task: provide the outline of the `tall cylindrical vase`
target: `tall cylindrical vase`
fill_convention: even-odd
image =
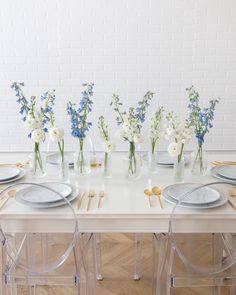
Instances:
[[[183,156],[181,158],[177,157],[174,162],[174,181],[177,183],[183,182],[184,181],[185,163]]]
[[[136,179],[140,176],[141,166],[141,161],[139,156],[136,151],[135,143],[134,142],[130,142],[129,145],[129,149],[127,161],[128,165],[127,174],[127,178],[131,180]]]
[[[40,148],[40,144],[36,142],[35,141],[33,153],[30,156],[30,170],[32,177],[36,178],[40,178],[45,176],[46,174],[46,158],[44,153],[41,153]]]
[[[91,171],[91,166],[90,162],[91,156],[91,146],[89,149],[88,145],[89,145],[87,138],[79,138],[79,151],[75,153],[74,158],[74,167],[75,173],[82,176],[82,175],[86,175],[90,173]]]
[[[112,176],[112,172],[111,167],[112,160],[111,158],[112,158],[110,153],[105,152],[104,155],[104,177],[109,178],[113,177]]]
[[[207,171],[208,163],[206,155],[206,153],[203,148],[203,145],[201,144],[199,144],[196,152],[195,153],[192,165],[191,173],[196,176],[202,176],[206,175]]]

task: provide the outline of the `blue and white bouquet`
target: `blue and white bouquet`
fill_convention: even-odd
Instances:
[[[20,113],[25,126],[29,131],[28,137],[34,141],[34,159],[33,168],[35,175],[39,167],[43,175],[44,173],[44,169],[40,151],[40,144],[45,141],[45,135],[48,131],[48,125],[53,115],[53,108],[55,101],[55,90],[45,92],[40,99],[42,104],[39,108],[37,105],[37,100],[36,96],[31,96],[28,100],[25,96],[23,91],[24,83],[22,82],[14,82],[10,87],[15,91],[17,98],[17,102],[20,106]]]
[[[195,134],[198,144],[198,148],[195,160],[195,163],[199,164],[199,170],[200,174],[204,174],[203,147],[205,136],[213,126],[212,121],[213,123],[214,117],[215,109],[220,100],[220,98],[214,99],[209,101],[209,107],[205,108],[201,108],[200,106],[199,93],[195,90],[193,86],[190,86],[192,87],[186,89],[189,99],[189,103],[188,107],[190,111],[189,117],[189,121],[192,126],[193,126]],[[195,167],[192,168],[195,169]]]
[[[136,108],[130,107],[127,112],[121,109],[123,105],[119,98],[119,96],[114,94],[111,103],[111,105],[117,114],[117,119],[116,117],[117,125],[121,127],[118,134],[119,138],[129,142],[129,159],[128,174],[133,175],[137,174],[137,163],[135,153],[135,144],[139,144],[143,142],[143,138],[141,134],[142,125],[145,121],[146,111],[150,103],[150,102],[154,95],[155,94],[149,91],[144,95],[143,99],[138,102],[138,106]]]
[[[88,121],[88,115],[92,110],[92,106],[93,102],[92,100],[94,83],[86,83],[82,84],[85,88],[82,92],[82,97],[80,101],[79,106],[80,107],[76,108],[76,104],[71,102],[68,102],[67,107],[67,112],[70,118],[71,126],[71,132],[72,136],[79,139],[79,155],[76,163],[75,164],[80,174],[84,174],[86,171],[84,155],[84,141],[86,137],[86,135],[92,125],[92,123]]]

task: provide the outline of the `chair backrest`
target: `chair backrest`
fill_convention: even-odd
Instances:
[[[41,234],[27,232],[27,228],[25,233],[14,235],[14,238],[3,231],[5,229],[0,226],[0,231],[2,244],[6,252],[7,259],[9,264],[13,264],[15,268],[21,269],[28,273],[41,275],[49,273],[55,270],[65,262],[74,248],[77,242],[79,232],[77,216],[68,196],[65,196],[53,188],[48,186],[46,184],[39,184],[27,182],[10,185],[0,192],[0,200],[3,200],[11,195],[15,195],[16,200],[24,191],[29,195],[31,190],[38,192],[42,195],[46,196],[50,194],[56,198],[55,202],[63,203],[62,205],[67,208],[63,209],[70,220],[72,220],[70,229],[68,230],[69,234],[65,233],[61,234],[61,239],[55,236],[58,240],[54,240],[53,233]],[[44,209],[36,209],[37,210],[46,210],[49,212],[49,207]],[[78,193],[73,189],[72,195]],[[23,204],[27,205],[27,200],[25,199]],[[27,206],[31,206],[29,202]],[[13,198],[11,197],[8,202]],[[32,211],[36,210],[32,208]]]
[[[216,275],[231,268],[236,262],[236,244],[231,233],[222,233],[217,228],[217,219],[219,223],[221,210],[228,210],[225,204],[236,189],[236,185],[231,182],[225,182],[221,181],[202,185],[196,184],[190,184],[189,189],[182,194],[178,193],[182,190],[177,189],[175,197],[176,199],[175,204],[171,213],[169,224],[169,243],[185,266],[189,268],[196,273],[200,273],[204,276],[211,275]],[[215,220],[214,215],[209,216],[212,209],[215,215],[219,214]],[[218,209],[217,204],[223,204]],[[199,219],[195,218],[195,214],[199,216]],[[188,226],[189,230],[182,230]],[[191,209],[185,206],[191,205]],[[202,223],[203,218],[205,223]]]

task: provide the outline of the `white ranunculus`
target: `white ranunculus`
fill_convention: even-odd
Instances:
[[[54,127],[50,129],[49,132],[50,139],[54,142],[56,142],[56,143],[61,141],[63,139],[64,135],[64,130],[60,128]]]
[[[143,139],[142,135],[138,134],[134,134],[133,139],[133,140],[135,144],[139,144],[143,143],[144,139]]]
[[[39,129],[35,129],[32,133],[32,138],[34,142],[39,143],[43,142],[45,139],[45,132],[43,130]]]
[[[26,119],[25,123],[24,123],[26,128],[31,131],[37,129],[39,129],[41,127],[41,123],[40,119],[36,117],[36,118],[31,117],[33,116],[28,116]]]
[[[104,151],[107,153],[111,153],[115,150],[115,146],[112,142],[108,141],[106,141],[104,145]]]
[[[169,154],[173,157],[177,157],[181,152],[181,145],[179,143],[173,142],[169,144],[168,149]]]

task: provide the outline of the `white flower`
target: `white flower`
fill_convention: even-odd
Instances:
[[[181,145],[179,143],[173,142],[169,144],[168,149],[169,154],[173,157],[177,157],[181,152]]]
[[[39,129],[41,127],[41,123],[40,119],[36,117],[36,118],[31,117],[33,116],[28,116],[26,119],[26,120],[24,124],[27,129],[31,131],[37,129]]]
[[[115,150],[115,146],[112,142],[108,141],[106,141],[104,145],[104,151],[107,153],[111,153]]]
[[[64,135],[64,130],[60,128],[54,127],[49,130],[49,135],[52,141],[58,143],[56,142],[60,142],[63,139]]]
[[[142,135],[138,134],[134,134],[133,139],[133,140],[135,144],[139,144],[143,143],[144,139],[143,139]]]
[[[39,129],[35,129],[32,133],[32,138],[34,142],[39,143],[43,142],[45,139],[45,132],[43,130]]]
[[[118,129],[120,130],[117,130],[115,134],[115,138],[118,140],[122,140],[124,138],[125,134],[125,133],[122,129]]]

